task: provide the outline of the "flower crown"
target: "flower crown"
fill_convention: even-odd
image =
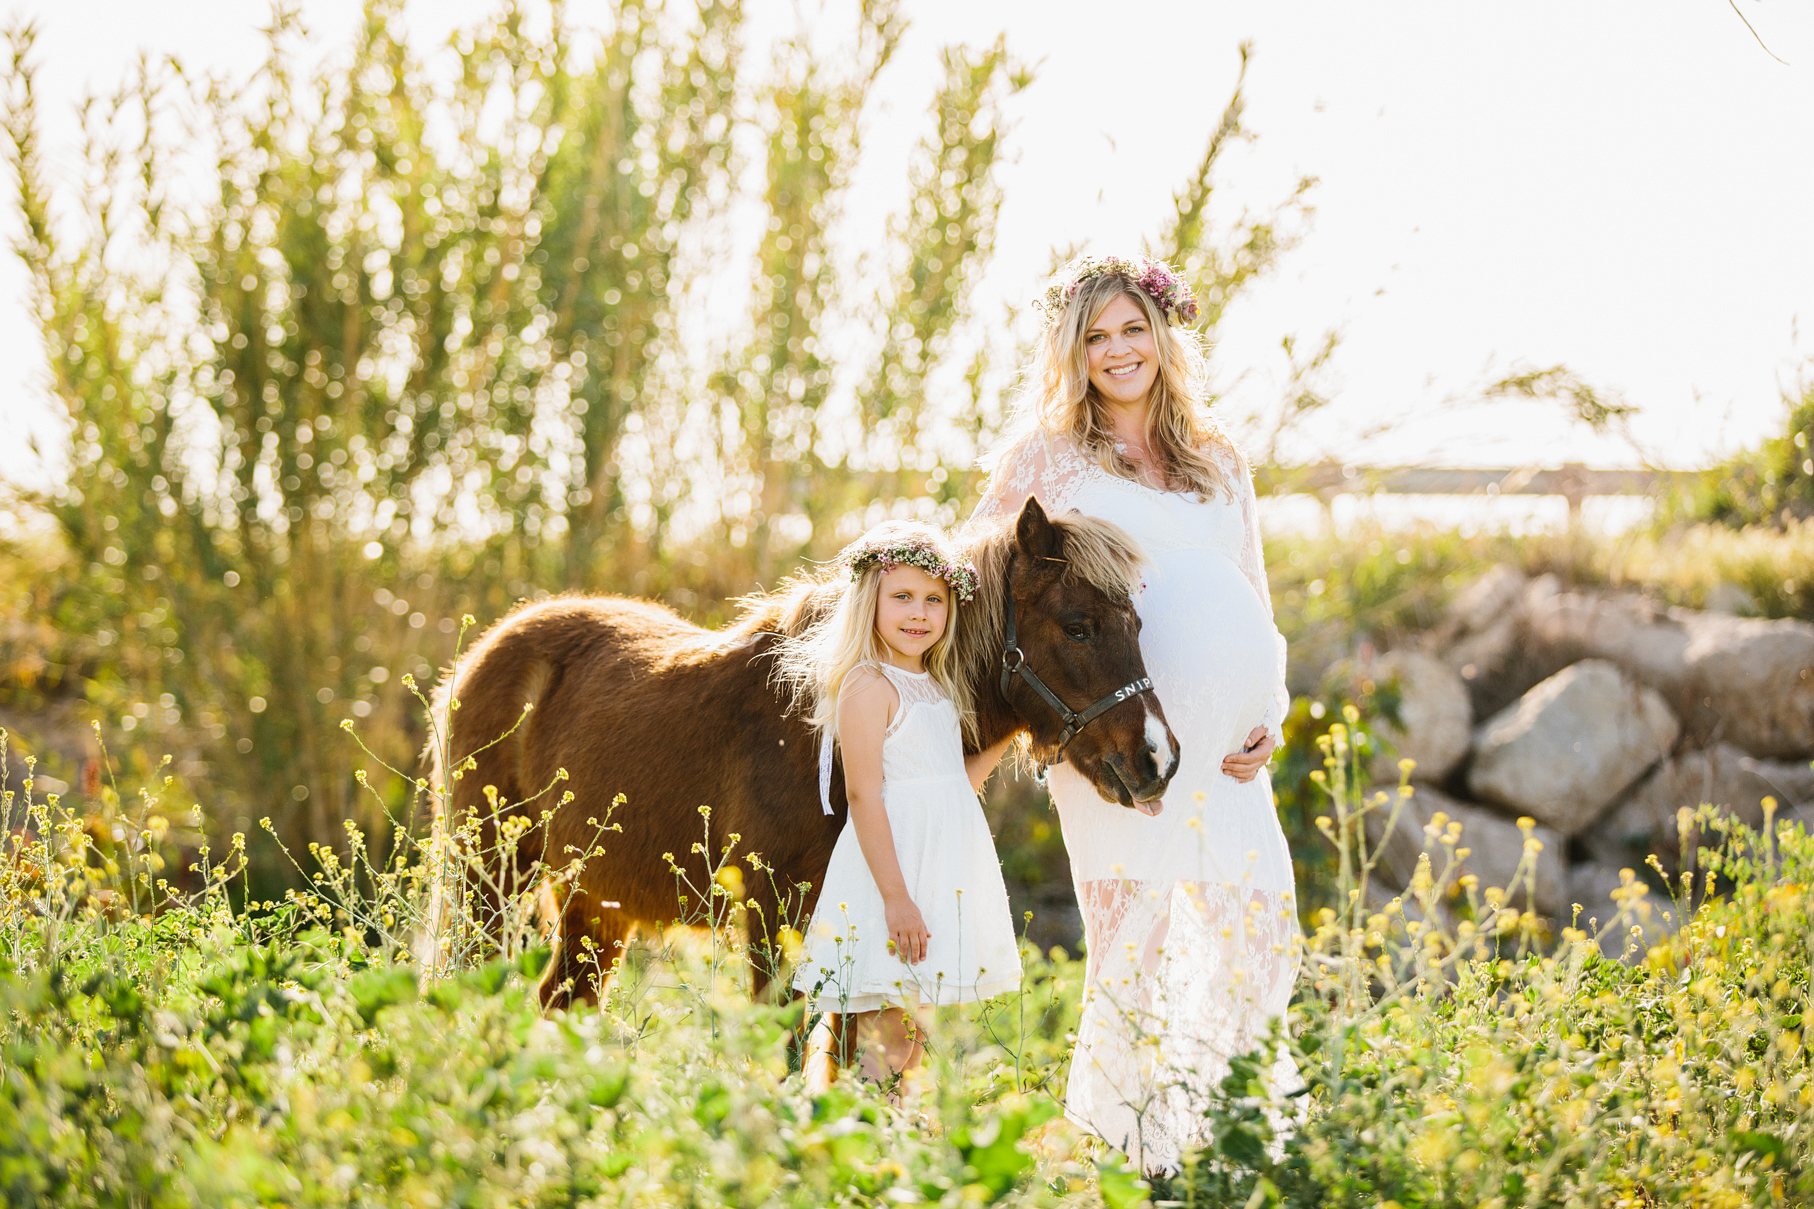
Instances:
[[[862,538],[845,549],[839,556],[839,562],[846,566],[853,581],[859,580],[870,567],[876,566],[885,572],[900,566],[912,566],[936,578],[945,580],[961,602],[970,604],[976,592],[978,580],[976,569],[970,564],[949,562],[935,543],[926,537],[893,537],[880,536]]]
[[[1083,283],[1097,277],[1116,275],[1157,302],[1170,326],[1186,326],[1196,321],[1200,313],[1199,305],[1189,285],[1167,264],[1144,257],[1086,256],[1072,260],[1060,270],[1049,287],[1034,303],[1048,328],[1057,322]]]

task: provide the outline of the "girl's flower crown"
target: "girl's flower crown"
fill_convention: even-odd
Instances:
[[[1167,264],[1144,257],[1126,258],[1111,256],[1098,257],[1086,255],[1072,260],[1060,270],[1049,287],[1034,304],[1048,328],[1058,321],[1070,301],[1084,282],[1107,275],[1117,275],[1158,303],[1170,326],[1187,326],[1197,320],[1201,310],[1193,292],[1180,275]]]
[[[949,562],[935,543],[924,537],[899,537],[880,536],[862,538],[845,549],[838,559],[847,569],[852,580],[857,581],[871,566],[877,566],[884,572],[903,565],[915,567],[936,578],[945,580],[961,602],[968,605],[975,595],[978,579],[976,569],[970,564]]]

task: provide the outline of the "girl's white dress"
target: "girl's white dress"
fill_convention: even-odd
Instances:
[[[884,904],[850,820],[837,840],[807,934],[794,985],[811,998],[813,1011],[864,1012],[890,1004],[911,1009],[921,1004],[957,1004],[1013,991],[1020,986],[1021,964],[1003,880],[991,833],[965,769],[960,722],[956,708],[931,676],[880,664],[880,670],[897,691],[901,702],[884,736],[882,795],[904,881],[931,934],[925,960],[912,966],[890,952]]]
[[[1292,866],[1265,771],[1245,785],[1220,772],[1222,758],[1241,749],[1250,730],[1264,724],[1277,738],[1288,700],[1284,679],[1284,642],[1274,624],[1261,554],[1251,473],[1236,449],[1219,439],[1211,450],[1233,491],[1233,499],[1156,490],[1109,474],[1061,439],[1036,430],[1013,443],[1000,458],[973,520],[1013,514],[1031,494],[1051,513],[1075,510],[1118,524],[1137,540],[1150,561],[1137,603],[1145,664],[1182,754],[1157,818],[1103,800],[1091,785],[1065,764],[1051,768],[1048,785],[1060,818],[1085,929],[1087,956],[1083,1010],[1066,1093],[1067,1115],[1152,1171],[1174,1168],[1184,1150],[1202,1142],[1207,1095],[1229,1072],[1228,1058],[1260,1047],[1271,1020],[1286,1010],[1296,978],[1300,947]],[[1271,1069],[1275,1085],[1297,1087],[1296,1068],[1281,1054]]]

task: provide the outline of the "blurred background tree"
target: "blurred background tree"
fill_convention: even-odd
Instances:
[[[292,850],[336,840],[347,819],[383,833],[382,809],[358,797],[340,720],[354,717],[378,754],[407,767],[424,736],[403,677],[428,678],[451,657],[460,614],[488,623],[526,595],[567,589],[652,594],[710,621],[736,596],[838,546],[881,509],[957,520],[974,489],[973,459],[991,437],[986,381],[1000,340],[966,339],[969,292],[991,250],[1008,100],[1031,80],[1004,45],[951,48],[887,243],[870,258],[885,287],[853,302],[832,240],[858,156],[864,101],[906,27],[893,0],[852,4],[840,35],[801,29],[756,73],[745,69],[746,14],[737,2],[625,3],[602,32],[571,28],[559,7],[511,4],[454,40],[452,73],[407,43],[397,0],[370,0],[356,45],[305,75],[297,18],[273,14],[267,59],[247,81],[190,77],[177,62],[149,63],[118,92],[85,105],[77,172],[52,171],[42,143],[30,26],[10,31],[4,119],[33,312],[47,351],[46,387],[68,415],[66,469],[57,488],[24,501],[54,520],[63,582],[38,608],[72,642],[63,667],[111,725],[192,754],[186,765],[223,831],[270,814]],[[1286,244],[1267,222],[1246,224],[1227,250],[1211,243],[1204,215],[1220,150],[1240,132],[1238,90],[1160,250],[1191,265],[1212,301],[1211,317]],[[723,258],[740,223],[759,231],[740,321],[706,326],[698,312],[724,289]],[[832,346],[865,349],[860,363],[837,364]]]

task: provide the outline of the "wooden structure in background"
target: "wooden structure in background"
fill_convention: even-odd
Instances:
[[[1706,472],[1644,469],[1591,469],[1580,463],[1566,463],[1556,468],[1522,467],[1518,468],[1368,467],[1325,462],[1306,466],[1257,467],[1255,484],[1261,494],[1315,494],[1327,505],[1337,494],[1498,495],[1556,495],[1566,499],[1571,517],[1578,516],[1582,502],[1588,496],[1633,495],[1657,496],[1692,487]]]

